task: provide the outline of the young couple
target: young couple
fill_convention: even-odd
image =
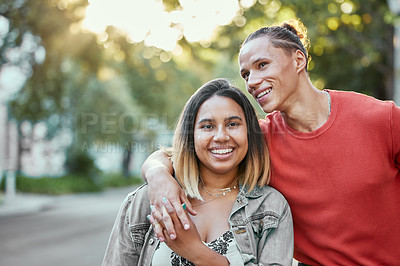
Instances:
[[[221,91],[235,91],[248,106],[244,96],[225,81],[216,80],[206,84],[195,93],[185,107],[175,133],[172,154],[162,151],[155,152],[146,161],[142,170],[148,184],[128,196],[115,223],[103,265],[123,265],[127,264],[156,265],[160,262],[173,265],[236,265],[291,265],[292,251],[291,213],[293,216],[294,234],[294,257],[302,263],[312,265],[396,265],[400,260],[399,244],[400,228],[397,224],[400,218],[400,109],[393,102],[381,101],[358,93],[316,89],[312,84],[307,73],[308,58],[305,31],[289,22],[279,26],[261,28],[249,35],[242,45],[239,56],[240,73],[245,81],[247,89],[268,115],[257,124],[254,111],[248,112],[245,106],[229,96],[220,96],[216,93],[201,97],[207,87],[219,87]],[[272,187],[281,192],[290,205],[291,212],[284,198]],[[265,145],[258,126],[264,134]]]

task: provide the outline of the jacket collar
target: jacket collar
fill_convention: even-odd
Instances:
[[[252,191],[249,192],[248,190],[248,186],[244,187],[244,189],[242,185],[239,185],[239,189],[240,193],[241,194],[245,197],[250,198],[257,198],[261,196],[262,194],[261,188],[259,186],[255,186]]]

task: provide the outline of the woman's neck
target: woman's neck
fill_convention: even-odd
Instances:
[[[236,169],[231,171],[227,173],[220,174],[211,172],[205,169],[200,169],[200,173],[202,185],[206,187],[206,188],[221,189],[227,188],[237,184],[237,171]]]

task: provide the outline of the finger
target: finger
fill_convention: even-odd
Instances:
[[[177,213],[176,211],[172,213],[170,213],[170,218],[171,216],[172,221],[176,228],[178,228],[178,224],[180,229],[182,227],[180,223],[181,223],[181,222],[178,216],[177,217]],[[186,209],[186,204],[184,205],[183,203],[181,206],[182,210],[183,208],[183,204],[185,207]]]
[[[159,222],[162,221],[163,216],[160,210],[162,210],[163,206],[160,207],[162,208],[157,208],[153,205],[150,205],[151,213],[151,214],[155,220]]]
[[[187,208],[187,203],[180,204],[180,202],[174,202],[173,205],[174,209],[175,209],[177,218],[178,220],[173,222],[176,224],[177,223],[181,223],[184,229],[187,230],[190,228],[190,224],[188,218],[186,210]]]
[[[168,236],[173,240],[177,237],[174,226],[175,226],[171,217],[170,214],[174,214],[175,212],[173,208],[171,213],[169,213],[165,207],[164,207],[162,211],[163,217],[164,227],[167,231],[168,232]],[[177,224],[178,226],[180,225],[178,224]]]
[[[197,213],[192,206],[190,202],[185,195],[182,195],[181,197],[181,201],[182,203],[186,203],[186,211],[190,213],[190,214],[195,216],[196,214],[197,216]]]
[[[163,203],[163,205],[166,209],[168,213],[174,213],[174,211],[175,211],[173,206],[172,206],[170,202],[167,198],[163,197],[162,201]]]
[[[147,217],[150,222],[152,225],[154,229],[156,235],[158,239],[162,242],[166,241],[165,240],[164,232],[163,234],[164,229],[160,224],[152,215],[148,215]]]
[[[168,233],[166,229],[163,229],[163,233],[166,237],[165,238],[165,243],[168,245],[172,239],[168,236]]]

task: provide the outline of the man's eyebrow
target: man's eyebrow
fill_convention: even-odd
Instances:
[[[261,61],[266,60],[266,58],[264,57],[260,57],[251,62],[251,66],[252,65],[256,64]],[[240,73],[246,72],[248,70],[244,68],[240,70]]]
[[[261,61],[266,60],[266,58],[264,57],[260,57],[258,58],[251,62],[253,63],[251,64],[255,64]]]

